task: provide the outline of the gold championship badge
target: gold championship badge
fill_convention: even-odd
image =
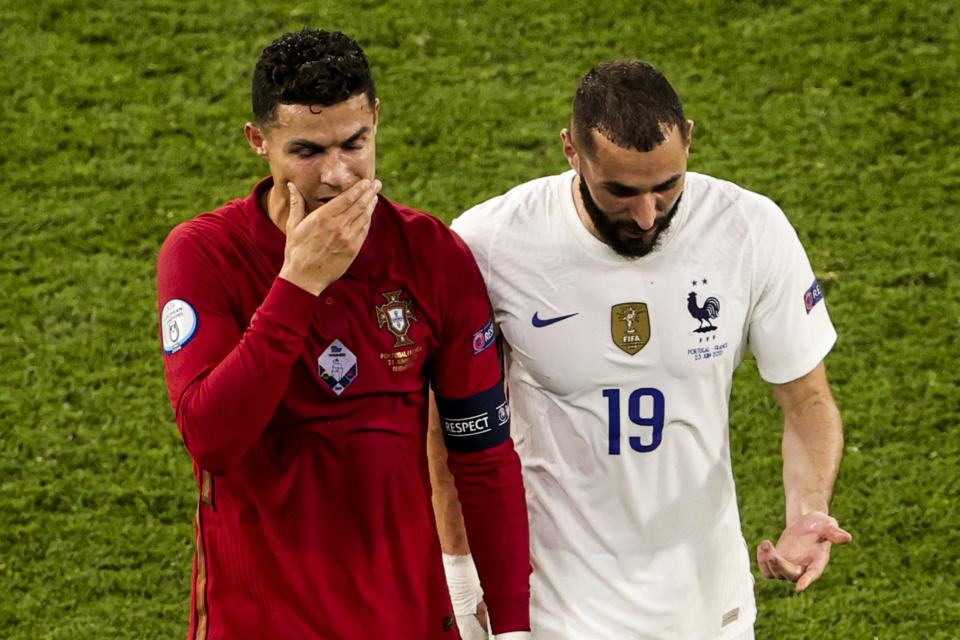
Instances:
[[[638,352],[650,341],[650,328],[648,311],[645,303],[634,302],[615,305],[611,308],[611,334],[615,345],[628,354],[633,356]]]

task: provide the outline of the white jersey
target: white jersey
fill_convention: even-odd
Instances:
[[[782,211],[771,200],[724,181],[689,172],[675,219],[652,254],[632,261],[619,256],[584,228],[573,203],[573,171],[529,182],[467,211],[451,225],[470,245],[487,284],[496,320],[507,345],[504,349],[514,439],[523,464],[531,531],[533,637],[540,640],[681,638],[685,640],[731,638],[751,633],[756,611],[748,550],[742,536],[729,451],[728,408],[733,373],[749,343],[763,378],[772,383],[786,383],[811,371],[829,351],[837,337],[803,247]]]

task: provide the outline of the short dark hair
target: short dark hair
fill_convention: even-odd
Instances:
[[[252,99],[254,116],[259,124],[265,125],[275,121],[278,104],[296,104],[330,106],[362,93],[366,95],[372,107],[376,99],[376,89],[367,59],[360,45],[350,37],[340,32],[305,29],[301,31],[284,34],[264,49],[253,73]]]
[[[661,128],[676,125],[685,138],[688,134],[687,123],[679,97],[665,77],[653,65],[637,60],[615,60],[598,64],[583,77],[578,86],[573,103],[572,128],[580,143],[588,153],[595,153],[596,147],[592,132],[596,130],[619,146],[645,152],[651,150],[666,139]]]

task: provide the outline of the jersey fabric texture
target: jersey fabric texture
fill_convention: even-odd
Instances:
[[[249,196],[175,227],[163,245],[157,266],[161,333],[168,386],[179,430],[192,459],[201,496],[198,508],[190,638],[223,639],[312,638],[325,640],[367,638],[458,639],[447,591],[433,514],[425,449],[429,383],[442,398],[466,398],[501,385],[497,351],[473,352],[472,336],[490,322],[489,300],[467,246],[435,218],[380,198],[365,242],[346,274],[316,297],[277,276],[283,262],[285,237],[261,208],[260,198],[273,184],[268,177]],[[495,626],[505,631],[528,628],[529,566],[525,508],[519,462],[510,439],[486,449],[448,455],[463,505],[469,535],[481,545],[474,552]]]
[[[688,172],[677,214],[654,251],[641,259],[625,260],[583,227],[572,197],[573,171],[527,183],[464,213],[452,225],[472,249],[487,285],[504,346],[513,436],[522,461],[531,529],[531,625],[535,639],[657,638],[712,639],[748,635],[756,614],[748,550],[741,532],[729,450],[728,409],[733,373],[749,344],[763,378],[772,383],[789,382],[813,370],[837,339],[823,302],[809,293],[815,280],[805,252],[788,220],[772,201],[727,182]]]

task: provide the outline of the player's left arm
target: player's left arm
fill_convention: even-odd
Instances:
[[[842,421],[828,384],[824,363],[820,362],[811,372],[791,382],[772,385],[775,396],[784,413],[784,429],[782,445],[784,487],[786,502],[786,526],[775,546],[768,540],[764,540],[757,549],[758,564],[765,577],[785,579],[796,582],[796,591],[803,591],[822,574],[829,560],[831,545],[849,543],[853,537],[829,515],[829,506],[842,455],[844,439]]]

